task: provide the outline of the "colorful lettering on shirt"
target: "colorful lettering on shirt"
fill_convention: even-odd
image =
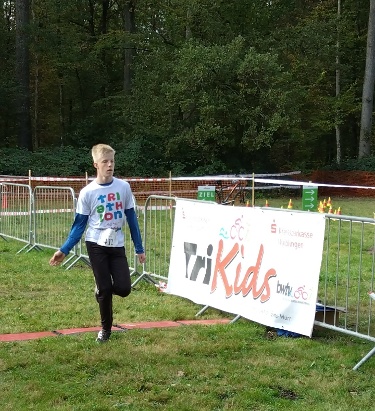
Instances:
[[[117,191],[116,193],[108,193],[107,195],[101,194],[103,195],[98,196],[98,200],[101,204],[96,207],[96,211],[99,215],[100,222],[104,221],[118,220],[123,218],[123,204],[120,199],[120,195]]]

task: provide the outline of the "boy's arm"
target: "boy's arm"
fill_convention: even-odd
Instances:
[[[71,250],[78,243],[82,236],[86,227],[88,219],[88,215],[84,215],[80,214],[77,213],[70,232],[68,237],[64,244],[60,247],[60,251],[64,253],[66,255],[68,255]]]
[[[64,260],[65,256],[68,255],[72,248],[78,243],[82,236],[86,227],[88,219],[88,215],[83,215],[77,213],[69,234],[67,239],[63,245],[59,250],[55,252],[53,256],[50,260],[50,265],[56,265],[60,263]]]
[[[144,249],[141,236],[138,222],[136,214],[134,208],[130,208],[125,210],[125,213],[130,231],[132,240],[134,244],[136,253],[138,255],[144,254]]]

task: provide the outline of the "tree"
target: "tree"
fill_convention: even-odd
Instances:
[[[2,145],[7,146],[11,145],[11,138],[15,133],[14,109],[15,85],[16,81],[14,73],[15,64],[14,53],[15,48],[14,11],[14,2],[2,2],[0,9],[2,18],[0,18],[0,59],[1,63],[0,78],[0,132]]]
[[[337,36],[337,42],[336,63],[337,67],[336,68],[336,97],[339,98],[341,90],[341,82],[340,75],[341,77],[340,66],[340,53],[339,55],[340,49],[340,29],[338,23]],[[341,164],[341,133],[340,126],[337,120],[335,125],[336,137],[336,160],[337,164]],[[341,13],[341,0],[337,0],[337,12],[338,22],[340,21]]]
[[[124,90],[125,94],[129,94],[131,90],[133,72],[132,67],[133,60],[134,54],[134,48],[129,40],[125,41],[124,60]],[[131,0],[127,1],[124,7],[124,31],[129,34],[125,37],[129,38],[131,34],[135,34],[135,2]]]
[[[32,142],[31,117],[30,108],[31,108],[30,85],[30,70],[29,49],[30,41],[29,36],[30,4],[29,0],[16,0],[16,67],[15,71],[18,84],[17,101],[16,100],[17,107],[16,108],[18,120],[18,146],[31,151],[33,147]]]
[[[358,157],[359,159],[371,155],[372,118],[375,75],[375,4],[375,0],[370,0],[370,7],[368,25],[367,43],[366,62],[363,87],[362,102],[361,126],[360,133],[359,148]]]
[[[339,160],[358,156],[359,130],[369,4],[371,0],[294,0],[286,1],[244,0],[237,2],[202,0],[37,0],[29,1],[8,0],[2,3],[3,11],[0,17],[0,59],[3,65],[0,74],[0,132],[3,146],[16,146],[18,122],[31,114],[34,148],[63,145],[86,147],[104,140],[126,154],[126,173],[144,174],[191,173],[288,170],[292,168],[311,169]],[[17,20],[31,3],[34,15],[17,22],[17,56],[15,50],[16,27],[14,5],[18,2]],[[14,71],[16,58],[19,71],[16,78]],[[28,91],[33,98],[29,112]],[[22,70],[29,71],[31,85]],[[338,20],[338,5],[344,6]],[[24,130],[31,131],[26,121]],[[336,77],[339,86],[335,91]]]

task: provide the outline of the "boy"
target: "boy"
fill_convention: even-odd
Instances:
[[[128,182],[113,177],[115,161],[114,159],[115,151],[112,147],[104,144],[97,144],[92,149],[93,164],[97,171],[96,179],[81,190],[78,199],[75,219],[68,238],[61,248],[55,252],[49,262],[52,267],[61,263],[81,238],[88,224],[88,228],[85,237],[86,245],[96,284],[95,296],[99,306],[102,328],[97,337],[96,342],[105,342],[109,340],[113,321],[112,298],[114,294],[125,297],[131,293],[131,282],[129,268],[124,246],[124,235],[122,229],[123,223],[127,221],[138,259],[142,265],[145,261],[145,255],[138,223],[134,207],[134,202],[132,192]]]

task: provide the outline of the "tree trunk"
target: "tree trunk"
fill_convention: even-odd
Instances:
[[[132,77],[133,73],[132,70],[132,66],[134,54],[134,48],[129,38],[132,33],[135,33],[135,2],[131,0],[125,2],[124,13],[124,28],[126,35],[127,39],[125,43],[124,54],[124,92],[126,95],[130,94],[132,86]]]
[[[338,28],[337,33],[336,61],[336,98],[339,99],[341,92],[341,81],[340,58],[340,29],[341,7],[341,0],[338,0],[337,5]],[[336,160],[337,164],[341,164],[341,133],[339,121],[339,113],[337,113],[336,118],[335,130],[336,134]]]
[[[375,53],[374,49],[375,43],[375,0],[370,0],[370,7],[368,25],[366,60],[365,72],[364,79],[362,99],[361,127],[360,132],[358,159],[371,155],[372,121],[373,102],[375,73]]]
[[[18,146],[31,151],[33,149],[32,142],[31,117],[30,110],[31,103],[30,88],[30,78],[29,43],[29,35],[30,5],[29,0],[16,0],[15,6],[16,14],[16,68],[15,66],[16,79],[18,83],[17,98],[16,102],[17,106],[16,108],[18,123]]]

